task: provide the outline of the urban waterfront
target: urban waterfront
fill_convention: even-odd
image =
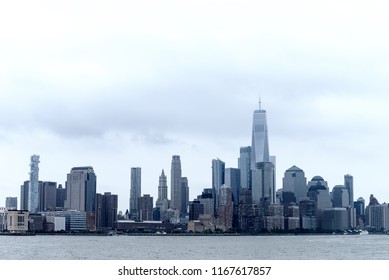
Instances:
[[[389,260],[389,235],[371,235],[289,235],[259,236],[131,236],[124,235],[110,236],[77,236],[55,235],[17,236],[0,236],[1,260],[181,260],[185,259],[202,260],[325,260]]]

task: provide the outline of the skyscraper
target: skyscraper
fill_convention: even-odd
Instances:
[[[352,207],[354,203],[353,183],[353,176],[349,174],[345,174],[347,175],[344,175],[344,185],[348,191],[349,197],[349,206],[351,206]]]
[[[29,181],[24,181],[20,188],[20,210],[28,210],[28,199],[29,185]]]
[[[293,193],[296,199],[296,203],[299,203],[303,198],[307,197],[307,179],[306,179],[304,171],[296,166],[292,166],[292,167],[285,171],[283,181],[283,192]]]
[[[219,205],[219,200],[218,202],[219,195],[219,191],[220,187],[224,184],[225,174],[225,163],[219,159],[215,159],[213,160],[212,161],[212,184],[214,203],[215,211],[214,211],[216,216],[217,212],[217,209]]]
[[[189,188],[188,181],[187,177],[182,177],[181,180],[181,201],[182,199],[181,206],[181,214],[187,214],[188,210],[189,202]]]
[[[67,192],[65,203],[65,208],[71,210],[77,210],[83,212],[95,212],[96,184],[96,176],[92,167],[87,165],[86,167],[76,167],[72,168],[69,174],[67,174],[66,188]]]
[[[243,188],[247,189],[251,188],[251,167],[250,169],[251,163],[251,148],[252,147],[249,146],[245,147],[241,147],[240,150],[240,156],[238,160],[238,167],[240,171],[240,181],[241,188]]]
[[[259,109],[254,111],[253,116],[252,135],[251,158],[251,169],[256,169],[256,163],[263,162],[269,162],[270,160],[269,156],[268,135],[267,119],[266,114],[266,110],[261,110],[261,101],[259,101]]]
[[[165,174],[163,169],[162,172],[159,178],[158,193],[158,197],[157,201],[161,201],[167,199],[167,176],[166,178]]]
[[[181,179],[182,175],[181,164],[180,156],[176,155],[172,155],[171,172],[171,208],[174,209],[179,210],[181,213],[182,205],[182,197],[183,193],[182,192]]]
[[[17,210],[17,197],[6,197],[6,204],[5,204],[7,209],[10,210]]]
[[[139,208],[138,204],[138,200],[141,196],[141,168],[139,167],[135,167],[131,168],[131,176],[130,197],[130,213],[133,218],[138,216],[138,210]]]
[[[39,155],[32,155],[30,159],[30,174],[29,172],[30,178],[29,182],[28,201],[28,209],[30,213],[34,213],[38,212],[39,208],[39,161]]]
[[[103,194],[99,194],[99,192],[96,196],[96,228],[106,228],[110,229],[114,228],[114,224],[117,220],[118,197],[117,195],[111,194],[110,192],[106,192]]]

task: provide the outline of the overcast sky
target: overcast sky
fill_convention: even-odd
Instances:
[[[308,180],[317,175],[323,176],[330,188],[343,182],[343,175],[354,175],[354,196],[367,198],[373,193],[380,202],[389,202],[389,184],[384,176],[388,172],[389,102],[389,39],[387,35],[389,23],[385,1],[293,1],[38,1],[17,1],[0,5],[0,206],[4,206],[6,196],[20,196],[20,185],[28,179],[30,155],[40,154],[40,180],[57,182],[64,185],[70,169],[77,166],[92,166],[97,176],[97,191],[119,194],[119,210],[128,209],[131,167],[142,167],[142,194],[148,193],[157,198],[158,177],[164,168],[167,175],[170,195],[170,168],[172,155],[181,155],[182,175],[188,177],[191,201],[206,187],[211,187],[211,160],[217,157],[226,162],[226,167],[236,167],[240,147],[251,145],[252,112],[258,107],[259,95],[268,115],[270,154],[277,157],[277,188],[281,188],[284,171],[294,164],[303,169]]]

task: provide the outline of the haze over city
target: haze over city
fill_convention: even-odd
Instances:
[[[119,210],[128,210],[131,167],[142,167],[142,193],[150,193],[156,200],[159,175],[163,168],[167,175],[170,195],[170,170],[172,155],[181,155],[182,175],[188,178],[191,201],[206,187],[211,187],[211,160],[217,158],[223,160],[227,167],[237,167],[239,147],[251,145],[252,112],[257,109],[259,96],[268,118],[270,154],[276,156],[276,187],[281,189],[284,170],[294,165],[303,169],[308,180],[317,175],[323,176],[330,188],[343,182],[344,174],[354,175],[354,199],[361,196],[367,199],[371,193],[381,202],[389,202],[389,190],[385,179],[389,151],[387,143],[389,117],[386,112],[389,102],[387,75],[389,68],[387,27],[389,23],[381,2],[341,1],[333,4],[323,1],[312,3],[308,1],[277,1],[270,3],[250,1],[185,2],[173,1],[138,3],[123,1],[108,3],[91,1],[58,3],[46,2],[41,6],[23,0],[23,5],[13,3],[1,4],[0,13],[0,45],[0,170],[0,207],[5,203],[5,196],[20,196],[20,185],[28,178],[30,155],[40,154],[39,179],[64,184],[72,166],[93,166],[97,179],[97,191],[119,194]]]

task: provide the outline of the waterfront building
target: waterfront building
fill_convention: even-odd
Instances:
[[[305,174],[303,170],[294,165],[290,168],[285,171],[283,179],[283,192],[288,193],[293,193],[295,198],[295,202],[298,203],[304,198],[307,197],[307,180],[305,176]]]
[[[238,160],[238,167],[240,171],[240,187],[243,188],[251,188],[251,146],[246,146],[248,147],[241,147],[240,150],[240,156]]]
[[[218,198],[220,186],[221,187],[224,183],[225,175],[225,164],[222,160],[218,159],[213,159],[212,162],[212,185],[214,201],[214,207],[215,205],[214,214],[216,217],[217,213],[217,209],[219,205],[219,196]]]
[[[0,232],[5,231],[7,228],[7,219],[8,211],[6,207],[0,207]]]
[[[138,211],[139,215],[138,220],[141,221],[152,221],[153,219],[153,197],[150,196],[150,194],[146,194],[138,198]]]
[[[86,167],[76,167],[72,168],[69,174],[67,174],[66,188],[67,192],[65,203],[65,208],[69,210],[76,210],[82,212],[95,212],[96,184],[96,176],[92,167],[87,165]]]
[[[384,203],[382,204],[373,204],[366,207],[365,216],[366,214],[366,227],[370,230],[380,232],[385,232],[389,230],[389,211],[388,204]]]
[[[39,210],[39,159],[39,155],[32,155],[30,158],[30,170],[29,177],[30,175],[28,194],[28,207],[29,213],[37,213]]]
[[[331,208],[323,209],[322,214],[322,228],[323,230],[332,231],[344,231],[348,229],[349,229],[349,222],[348,211],[346,208],[334,207],[335,208]]]
[[[96,196],[96,229],[113,229],[114,223],[117,219],[118,209],[118,195],[111,194],[111,192],[106,192],[103,194],[98,193]]]
[[[17,197],[6,197],[6,201],[5,204],[7,209],[10,210],[17,210]]]
[[[132,219],[136,218],[139,216],[138,209],[139,209],[138,200],[141,196],[141,168],[139,167],[135,167],[131,168],[131,175],[130,196],[130,206],[129,204],[130,214]]]
[[[11,233],[26,233],[28,230],[28,225],[29,225],[28,221],[29,216],[29,212],[24,210],[8,210],[7,213],[7,230]]]
[[[45,232],[51,232],[49,231],[56,232],[65,232],[66,230],[66,218],[67,217],[63,216],[45,215],[46,224],[51,224],[51,230],[45,230]]]
[[[180,156],[178,155],[173,155],[172,157],[171,170],[171,208],[175,210],[178,210],[180,214],[183,206],[182,203],[183,202],[182,197],[183,195],[181,182],[182,174],[181,163]]]

